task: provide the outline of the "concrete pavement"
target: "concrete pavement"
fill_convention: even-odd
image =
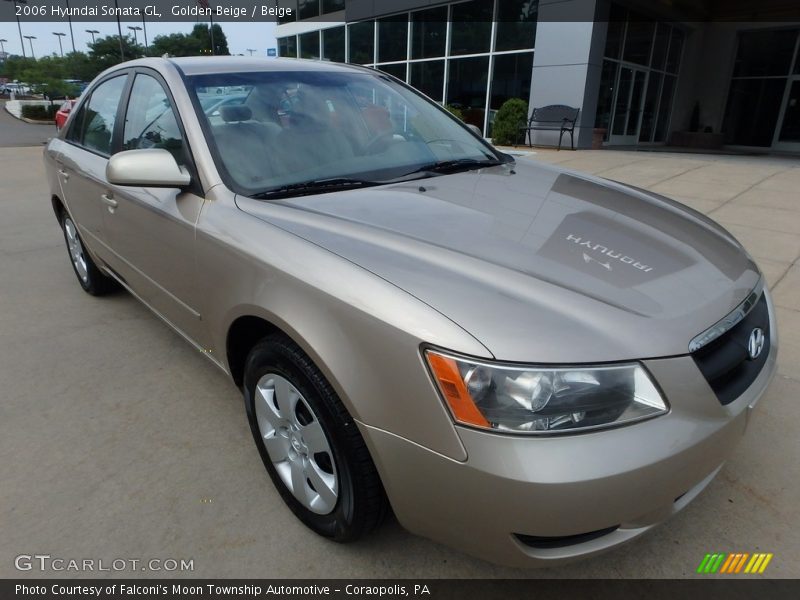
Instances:
[[[36,577],[39,573],[14,570],[15,555],[39,553],[68,558],[193,558],[193,577],[606,577],[689,577],[707,552],[774,552],[767,577],[799,577],[800,467],[800,263],[800,170],[797,160],[650,154],[631,152],[542,152],[524,159],[545,161],[626,181],[672,195],[720,220],[745,243],[764,269],[775,293],[782,344],[778,374],[737,452],[706,491],[683,512],[639,540],[600,557],[560,568],[525,572],[499,568],[406,533],[390,518],[378,532],[356,545],[339,546],[313,535],[292,516],[270,484],[250,437],[239,392],[226,377],[126,293],[98,300],[85,294],[77,284],[47,198],[39,148],[0,149],[0,337],[0,577]],[[124,571],[120,577],[155,576],[160,573]],[[481,518],[492,519],[493,506]]]
[[[38,146],[45,144],[49,138],[55,136],[57,131],[54,124],[29,124],[14,117],[7,112],[4,106],[5,102],[0,99],[0,147],[15,147]]]

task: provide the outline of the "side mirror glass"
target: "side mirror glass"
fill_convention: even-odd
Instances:
[[[106,178],[111,184],[125,186],[182,188],[190,184],[191,177],[188,171],[183,167],[179,166],[171,153],[164,149],[136,149],[117,153],[110,158],[106,168]]]

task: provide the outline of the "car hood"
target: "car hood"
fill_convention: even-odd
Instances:
[[[624,185],[544,166],[521,163],[385,186],[266,202],[237,196],[237,204],[243,210],[306,239],[380,276],[450,318],[482,343],[496,359],[541,363],[600,362],[687,354],[690,340],[736,307],[759,281],[758,269],[739,244],[719,226],[698,213],[672,201]]]

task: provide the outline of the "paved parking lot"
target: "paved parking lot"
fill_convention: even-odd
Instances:
[[[774,552],[767,576],[800,578],[800,466],[800,194],[800,161],[789,159],[598,151],[540,153],[519,160],[541,160],[633,183],[677,198],[719,220],[742,240],[764,269],[775,294],[782,343],[779,372],[742,444],[711,486],[681,514],[643,538],[604,556],[552,570],[518,571],[499,568],[405,533],[391,518],[377,533],[357,545],[337,546],[310,533],[286,509],[267,478],[251,439],[238,390],[216,369],[126,293],[99,300],[83,293],[75,280],[48,201],[39,148],[0,148],[0,455],[0,577],[35,576],[14,571],[15,555],[39,553],[68,558],[193,558],[195,577],[690,577],[706,552]],[[122,576],[159,575],[127,571]]]

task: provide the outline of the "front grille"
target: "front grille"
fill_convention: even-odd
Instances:
[[[692,353],[693,359],[722,404],[729,404],[743,394],[756,378],[766,363],[770,348],[769,317],[766,297],[763,292],[759,299],[747,315],[731,329],[705,346]],[[763,348],[756,359],[750,360],[748,346],[751,334],[755,328],[760,328],[765,336]]]

